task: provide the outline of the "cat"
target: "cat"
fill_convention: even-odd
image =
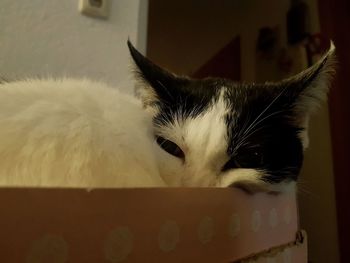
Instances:
[[[262,191],[276,192],[287,191],[294,191],[303,160],[303,151],[309,146],[307,131],[309,117],[326,98],[331,77],[334,73],[335,55],[335,47],[332,41],[328,51],[317,63],[297,75],[279,82],[253,83],[239,83],[219,78],[193,79],[176,75],[156,65],[137,51],[129,42],[129,49],[138,68],[137,73],[139,80],[145,84],[137,90],[145,108],[152,113],[154,129],[157,143],[167,154],[159,152],[157,156],[160,172],[167,185],[202,187],[208,186],[221,187],[236,186],[249,192]]]
[[[237,83],[226,79],[210,78],[200,80],[176,75],[156,65],[144,56],[128,41],[129,50],[137,69],[137,97],[124,94],[116,89],[101,83],[83,79],[28,79],[20,81],[3,81],[0,85],[0,186],[9,186],[110,188],[121,187],[225,187],[236,186],[249,191],[285,191],[295,186],[302,163],[304,150],[307,146],[307,123],[310,114],[326,96],[329,78],[333,71],[334,49],[333,44],[325,56],[313,66],[298,75],[277,83],[251,84]]]

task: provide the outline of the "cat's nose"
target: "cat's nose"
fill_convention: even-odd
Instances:
[[[247,185],[248,184],[233,182],[235,183],[232,183],[227,187],[232,188],[238,189],[248,194],[253,194],[257,191],[254,191],[254,190],[251,186]]]
[[[202,187],[216,187],[216,180],[217,176],[212,172],[208,169],[191,169],[191,171],[188,170],[188,173],[183,182],[185,186]]]

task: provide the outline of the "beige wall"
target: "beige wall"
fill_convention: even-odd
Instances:
[[[41,0],[21,1],[1,0],[0,15],[0,71],[2,76],[21,78],[29,76],[78,77],[86,77],[105,81],[113,85],[118,85],[128,92],[133,93],[133,83],[129,69],[130,59],[126,43],[128,36],[139,49],[145,52],[146,46],[147,8],[148,0],[128,0],[110,1],[108,19],[101,19],[85,16],[78,12],[78,1],[66,0],[53,1]]]
[[[281,26],[281,42],[286,44],[285,16],[289,6],[289,0],[200,1],[196,0],[188,1],[183,0],[175,1],[151,0],[149,14],[148,54],[151,59],[177,73],[190,74],[206,61],[235,36],[239,34],[241,38],[242,58],[241,64],[242,68],[242,80],[251,81],[256,78],[255,43],[258,29],[263,26]],[[319,112],[311,119],[310,130],[310,146],[306,153],[305,162],[300,181],[300,210],[301,226],[308,231],[310,244],[309,258],[311,262],[324,263],[339,263],[338,254],[335,202],[328,110],[325,103]],[[308,0],[311,11],[311,27],[314,32],[319,32],[319,26],[316,0]]]

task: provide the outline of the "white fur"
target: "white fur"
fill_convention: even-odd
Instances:
[[[209,186],[216,187],[227,187],[239,183],[244,183],[248,182],[266,187],[268,185],[259,180],[263,174],[253,169],[238,169],[222,172],[222,168],[229,159],[227,152],[227,129],[224,118],[228,110],[229,110],[223,98],[224,88],[220,95],[219,100],[206,111],[194,118],[189,118],[183,119],[180,112],[176,122],[172,125],[159,127],[156,133],[174,142],[184,151],[186,158],[185,162],[159,149],[158,160],[160,164],[160,170],[163,177],[167,184],[177,186],[188,186],[205,187]]]
[[[40,186],[73,187],[140,187],[161,186],[165,185],[159,174],[153,152],[154,141],[153,137],[150,117],[142,108],[137,100],[99,83],[83,80],[64,79],[66,80],[31,80],[0,84],[0,186]]]

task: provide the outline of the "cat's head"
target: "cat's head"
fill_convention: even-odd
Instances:
[[[303,160],[303,151],[308,146],[307,129],[309,116],[326,96],[328,88],[329,77],[333,73],[334,51],[333,43],[327,54],[314,65],[296,76],[277,82],[243,84],[224,79],[210,78],[199,80],[175,75],[156,65],[142,55],[128,42],[131,54],[138,68],[137,73],[143,85],[138,91],[145,108],[153,114],[153,120],[157,154],[161,175],[168,184],[174,186],[216,186],[223,187],[237,185],[249,190],[258,190],[279,191],[292,186],[297,179]]]

